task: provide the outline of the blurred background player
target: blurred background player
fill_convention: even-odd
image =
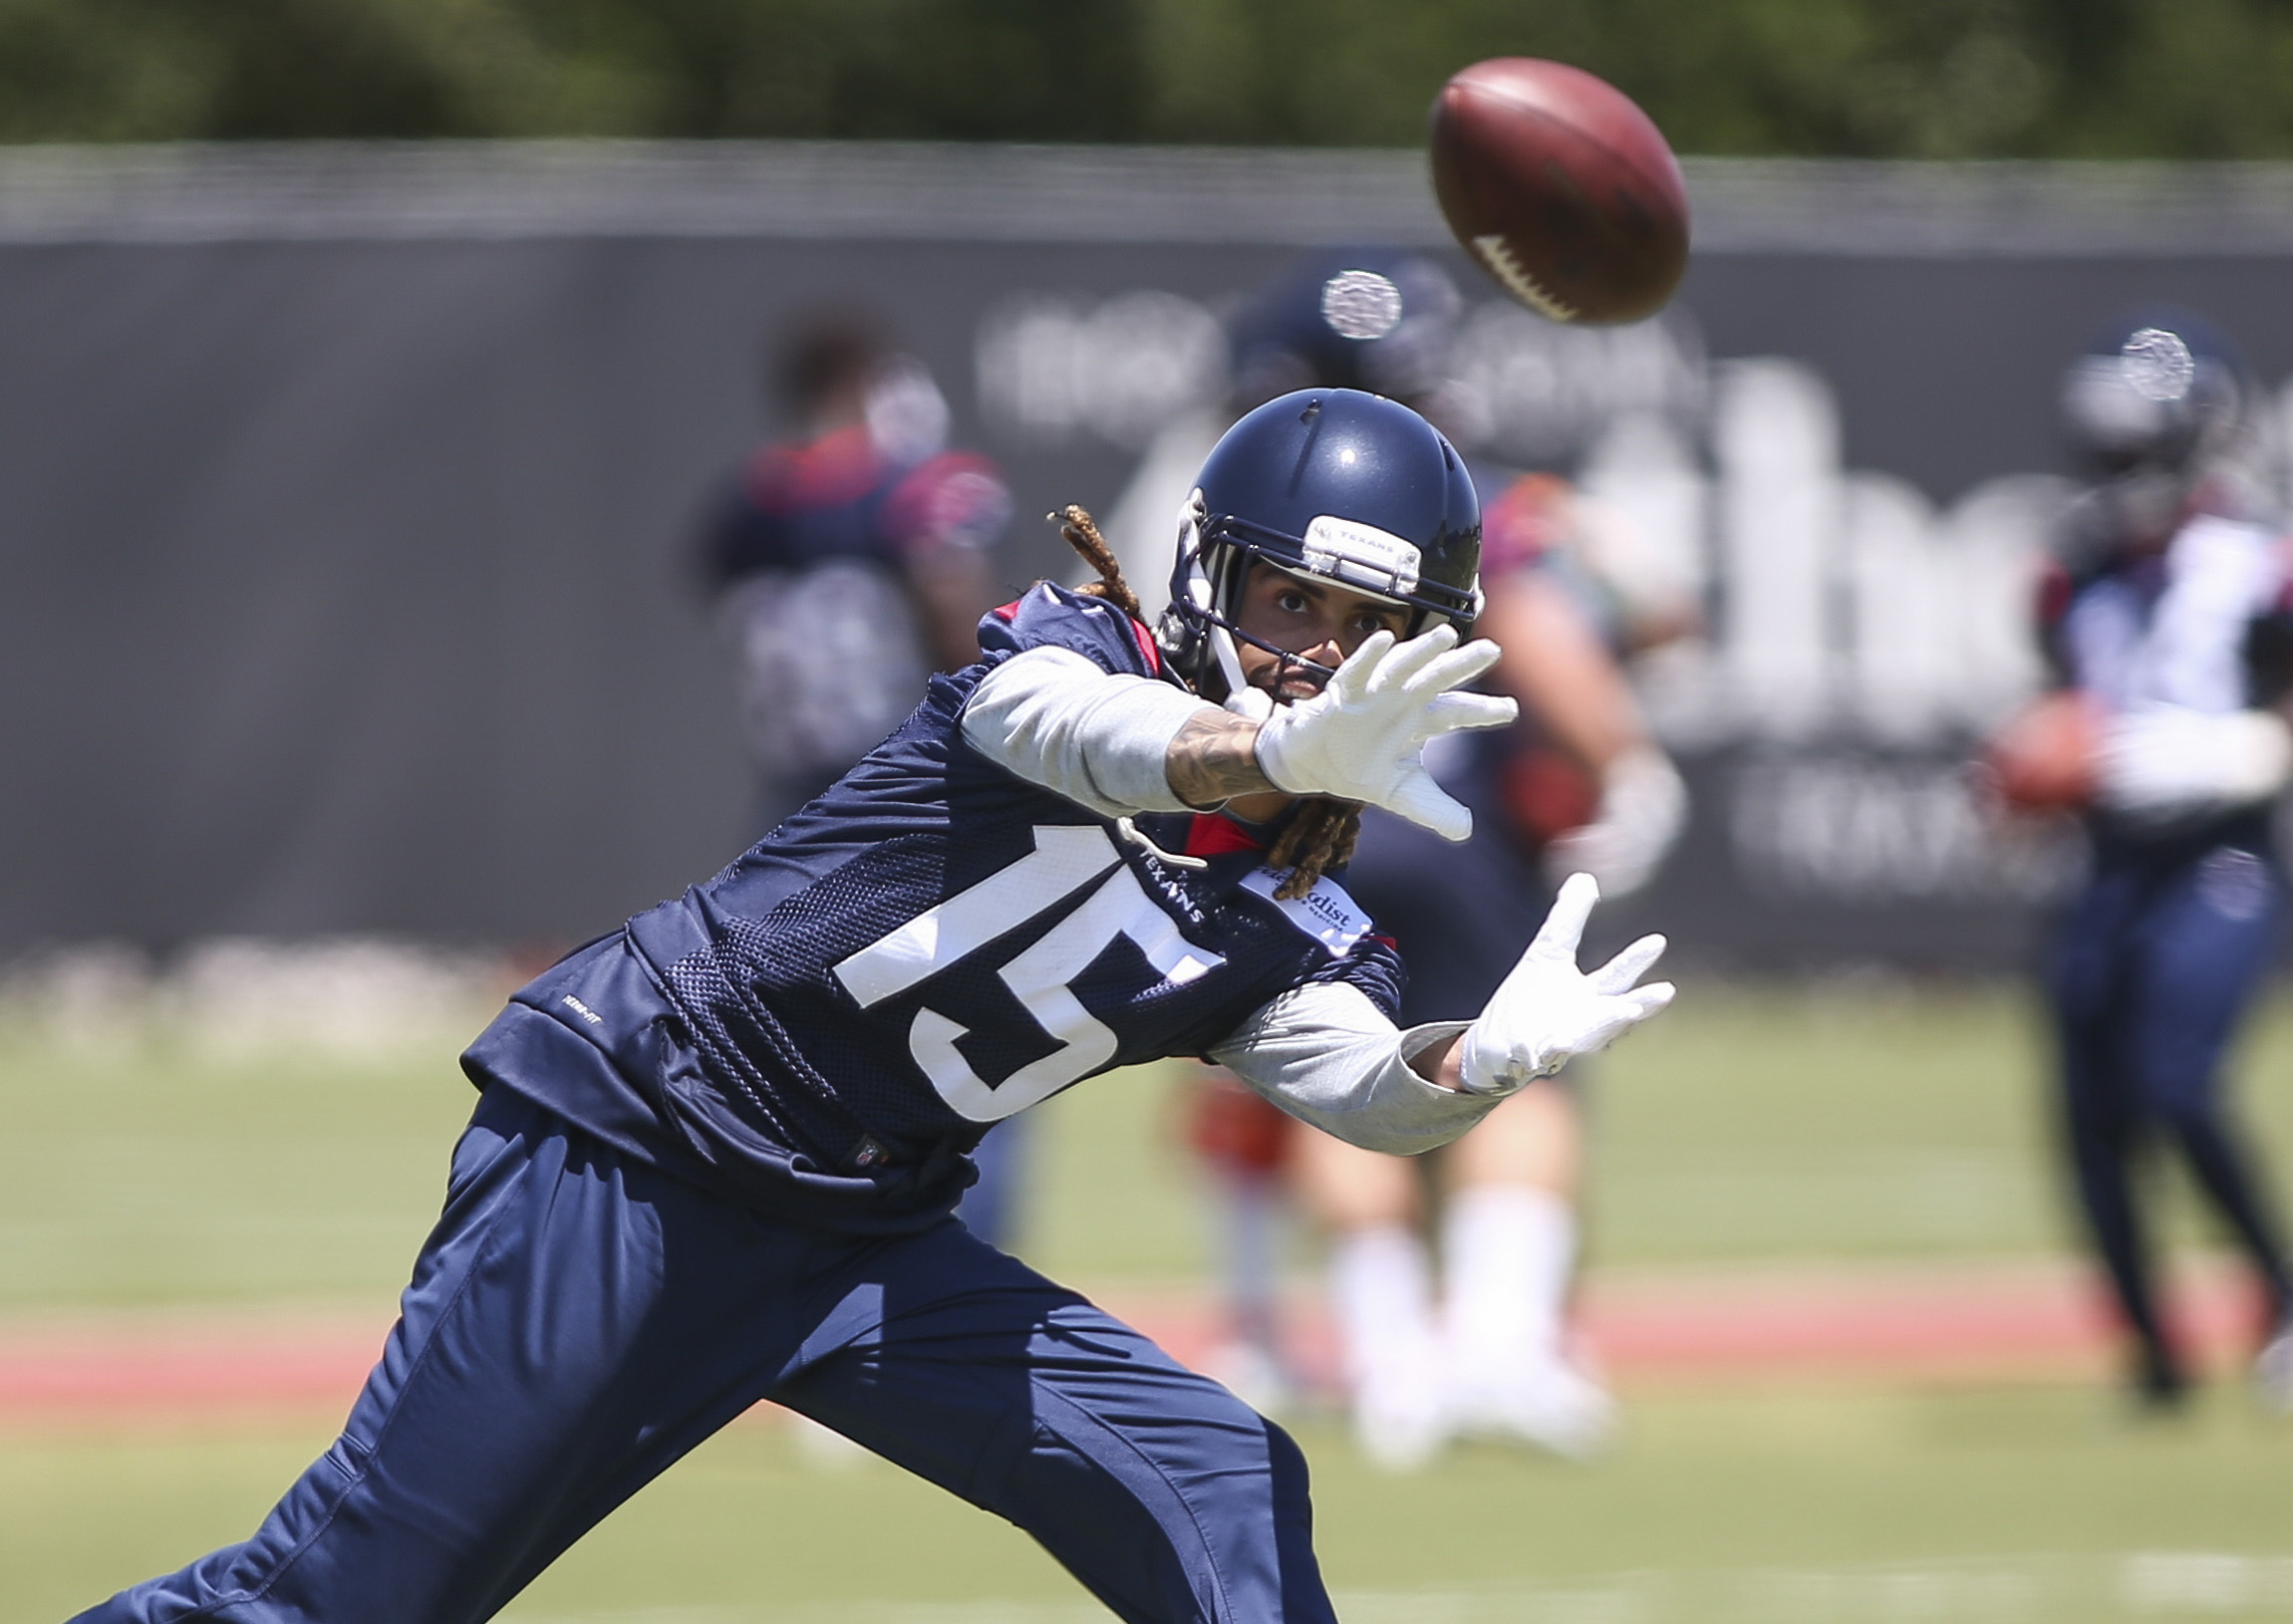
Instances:
[[[1010,498],[995,466],[980,454],[948,450],[949,407],[923,365],[890,349],[875,318],[859,311],[822,311],[797,324],[768,358],[766,383],[774,407],[797,425],[797,433],[755,450],[715,505],[699,538],[698,565],[721,630],[737,655],[742,718],[760,779],[760,833],[818,794],[895,726],[920,699],[928,673],[960,670],[977,659],[976,622],[995,599],[989,558],[1010,519]]]
[[[1443,1155],[1439,1230],[1442,1285],[1438,1318],[1425,1240],[1425,1191],[1412,1163],[1372,1155],[1332,1156],[1292,1134],[1296,1181],[1329,1235],[1330,1296],[1347,1356],[1357,1434],[1375,1457],[1402,1466],[1428,1456],[1451,1431],[1529,1444],[1574,1457],[1596,1451],[1611,1430],[1613,1403],[1565,1348],[1566,1311],[1577,1247],[1576,1210],[1584,1155],[1579,1079],[1564,1075],[1551,1088],[1523,1092]],[[1614,657],[1566,581],[1566,532],[1573,496],[1561,480],[1530,476],[1497,499],[1486,526],[1483,630],[1507,649],[1493,685],[1520,700],[1522,721],[1435,764],[1436,777],[1477,811],[1476,838],[1461,850],[1435,850],[1390,819],[1366,819],[1348,882],[1408,964],[1405,1007],[1444,1012],[1471,1005],[1506,973],[1502,933],[1547,905],[1559,877],[1581,867],[1614,899],[1645,885],[1684,821],[1685,795],[1676,773],[1652,743]]]
[[[929,673],[958,671],[978,661],[977,622],[996,599],[990,560],[1010,521],[1011,499],[994,463],[976,453],[948,449],[949,407],[923,364],[892,349],[878,319],[863,310],[821,310],[798,322],[766,356],[768,401],[798,431],[757,448],[715,504],[699,537],[698,566],[721,634],[736,655],[742,723],[759,778],[758,835],[816,797],[889,733],[921,699]],[[993,1244],[1007,1244],[1013,1227],[1024,1132],[1000,1134],[979,1159],[981,1179],[962,1203],[962,1218]]]
[[[1454,1430],[1576,1455],[1595,1450],[1611,1428],[1611,1400],[1566,1353],[1565,1311],[1574,1273],[1583,1129],[1573,1082],[1523,1092],[1441,1157],[1443,1293],[1437,1315],[1419,1165],[1293,1134],[1277,1118],[1255,1133],[1256,1097],[1213,1080],[1204,1087],[1192,1137],[1217,1174],[1228,1215],[1226,1275],[1234,1337],[1219,1374],[1260,1399],[1279,1400],[1287,1380],[1275,1329],[1276,1188],[1284,1171],[1328,1238],[1330,1294],[1360,1443],[1379,1462],[1402,1469],[1425,1461]],[[1586,869],[1616,898],[1645,885],[1685,820],[1685,794],[1675,770],[1652,742],[1619,667],[1616,651],[1688,629],[1677,605],[1600,589],[1593,510],[1556,473],[1513,474],[1474,470],[1485,494],[1483,629],[1506,650],[1493,683],[1521,703],[1521,723],[1429,757],[1428,769],[1476,814],[1476,837],[1463,847],[1418,837],[1397,819],[1366,815],[1347,881],[1380,930],[1396,938],[1409,971],[1405,1002],[1416,1020],[1447,1020],[1478,1009],[1511,966],[1522,928],[1535,929],[1562,875]],[[1402,399],[1440,422],[1462,299],[1445,270],[1424,256],[1357,249],[1303,261],[1244,308],[1232,326],[1235,410],[1298,387],[1355,387]],[[1137,579],[1167,579],[1172,521],[1187,491],[1166,481],[1224,426],[1212,417],[1171,425],[1116,508],[1117,544]]]
[[[2286,1333],[2292,1297],[2279,1220],[2221,1093],[2223,1051],[2275,947],[2285,888],[2271,836],[2271,806],[2293,768],[2293,740],[2282,714],[2293,682],[2293,575],[2284,534],[2245,476],[2253,386],[2228,344],[2201,321],[2178,312],[2152,312],[2117,325],[2066,373],[2062,404],[2071,442],[2093,483],[2065,515],[2041,596],[2041,640],[2059,688],[2008,727],[1991,752],[2000,788],[2011,805],[2084,807],[2094,849],[2091,875],[2061,924],[2046,982],[2058,1042],[2065,1139],[2083,1212],[2136,1346],[2135,1390],[2148,1403],[2168,1406],[2183,1395],[2189,1375],[2153,1294],[2139,1196],[2142,1155],[2156,1138],[2172,1144],[2248,1258],[2260,1285],[2267,1327],[2255,1375],[2277,1407],[2293,1406],[2293,1342]]]

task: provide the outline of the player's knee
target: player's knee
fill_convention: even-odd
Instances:
[[[1053,1401],[1038,1403],[1026,1446],[982,1501],[1025,1527],[1103,1595],[1159,1595],[1164,1605],[1181,1592],[1207,1602],[1232,1584],[1259,1594],[1298,1561],[1310,1564],[1308,1473],[1304,1456],[1289,1435],[1212,1382],[1195,1379],[1159,1394],[1154,1414],[1117,1417]],[[1201,1616],[1228,1616],[1212,1605]]]

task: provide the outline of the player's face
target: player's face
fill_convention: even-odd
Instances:
[[[1410,611],[1392,602],[1351,592],[1335,585],[1294,576],[1261,562],[1252,564],[1237,622],[1242,631],[1282,652],[1298,655],[1324,668],[1335,668],[1377,630],[1389,631],[1397,638],[1405,636]],[[1239,639],[1236,647],[1246,680],[1284,700],[1306,697],[1319,690],[1324,677]]]

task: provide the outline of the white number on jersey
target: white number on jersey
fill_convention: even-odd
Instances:
[[[889,998],[979,951],[1106,876],[1067,917],[1000,969],[1001,978],[1060,1048],[1014,1071],[996,1086],[982,1080],[956,1046],[969,1028],[930,1006],[919,1010],[909,1029],[910,1052],[949,1107],[970,1120],[991,1123],[1036,1103],[1106,1063],[1118,1049],[1115,1033],[1083,1008],[1068,986],[1119,938],[1127,938],[1166,980],[1183,985],[1224,961],[1185,940],[1169,916],[1148,897],[1103,830],[1094,826],[1037,826],[1033,853],[918,916],[833,966],[836,976],[864,1009]]]

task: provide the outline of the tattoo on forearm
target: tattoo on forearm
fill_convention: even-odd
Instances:
[[[1189,805],[1208,808],[1236,796],[1266,793],[1275,788],[1260,769],[1255,754],[1258,723],[1226,712],[1204,711],[1190,719],[1172,740],[1166,756],[1166,777],[1172,789]]]

